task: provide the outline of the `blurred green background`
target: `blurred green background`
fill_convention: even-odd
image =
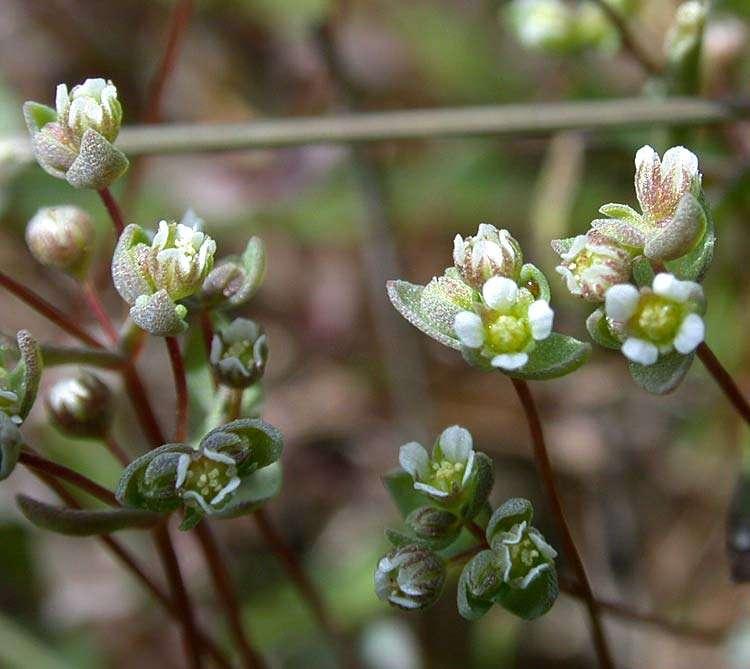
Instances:
[[[387,546],[382,530],[399,519],[378,478],[397,463],[398,446],[414,438],[428,444],[444,427],[458,422],[473,431],[475,447],[492,455],[498,469],[493,501],[520,494],[535,501],[540,529],[559,546],[535,473],[522,414],[507,379],[469,369],[459,357],[410,330],[384,301],[383,273],[397,266],[401,277],[423,284],[451,262],[452,239],[486,221],[511,230],[532,260],[550,275],[559,329],[584,339],[586,306],[574,300],[557,279],[549,239],[584,232],[602,202],[634,203],[632,158],[642,144],[668,149],[673,134],[657,126],[628,131],[566,132],[550,136],[381,142],[363,149],[364,176],[346,146],[323,146],[148,158],[137,198],[124,182],[114,186],[131,221],[148,227],[192,207],[205,219],[223,254],[240,250],[251,233],[261,235],[268,247],[269,274],[262,291],[241,313],[263,322],[269,334],[271,355],[262,414],[286,434],[285,484],[268,510],[303,559],[364,666],[374,669],[595,667],[584,613],[579,603],[562,595],[549,616],[524,624],[497,609],[471,626],[457,616],[452,578],[441,603],[425,613],[400,614],[376,599],[372,587],[373,566]],[[534,385],[572,523],[597,593],[677,620],[734,631],[730,644],[713,646],[608,618],[613,649],[622,667],[748,667],[749,592],[730,582],[723,541],[726,509],[738,471],[745,430],[699,363],[674,395],[652,399],[633,385],[621,355],[597,349],[588,365],[569,378]],[[659,94],[635,62],[616,47],[550,53],[521,46],[502,3],[485,0],[352,0],[335,29],[335,41],[356,107],[373,110],[607,98]],[[95,542],[40,533],[22,519],[12,499],[19,492],[47,495],[21,468],[0,489],[0,667],[180,667],[182,660],[176,628]],[[316,34],[335,7],[325,0],[206,0],[198,2],[163,102],[163,121],[196,123],[329,114],[342,110],[342,87],[326,66]],[[101,75],[116,82],[128,125],[143,117],[149,82],[163,49],[171,1],[5,0],[0,5],[0,134],[22,133],[21,101],[52,102],[55,84]],[[720,235],[717,256],[707,280],[709,344],[745,387],[750,388],[749,293],[750,128],[740,122],[726,127],[694,128],[679,137],[698,156]],[[250,633],[277,668],[336,667],[330,648],[249,519],[218,523]],[[102,289],[111,315],[125,315],[106,274],[112,230],[95,193],[77,192],[37,168],[0,160],[0,267],[95,329],[73,282],[35,265],[23,242],[24,226],[39,206],[75,202],[97,217]],[[747,96],[749,4],[737,0],[714,3],[706,38],[701,96]],[[104,448],[60,437],[47,424],[39,401],[24,433],[44,454],[87,472],[102,484],[113,486],[120,470]],[[191,536],[181,535],[177,547],[203,623],[228,641],[202,559]],[[629,16],[641,41],[657,55],[678,4],[667,0],[643,1]],[[140,363],[164,425],[172,419],[174,395],[163,346],[151,341]],[[64,335],[6,293],[0,293],[0,327],[6,333],[26,326],[42,341],[65,342]],[[134,453],[143,440],[122,397],[116,436]],[[124,540],[155,567],[152,547],[132,532]],[[44,376],[45,388],[66,371],[57,369]]]

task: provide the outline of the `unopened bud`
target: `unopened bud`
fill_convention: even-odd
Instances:
[[[248,301],[256,292],[264,279],[266,266],[265,248],[260,238],[252,237],[249,241],[241,257],[230,257],[221,260],[208,275],[203,284],[200,297],[208,307],[237,307]]]
[[[210,362],[220,383],[235,388],[245,388],[257,382],[263,375],[268,357],[267,337],[260,326],[252,320],[237,317],[232,323],[215,334],[211,345]]]
[[[410,544],[397,548],[379,560],[374,576],[375,590],[378,597],[396,607],[408,610],[424,609],[437,601],[442,591],[446,574],[445,564],[437,554],[418,545]]]
[[[79,279],[83,278],[88,270],[93,250],[94,230],[90,216],[80,208],[70,205],[41,208],[29,222],[26,229],[26,239],[28,247],[36,260],[43,265],[57,268]]]
[[[108,432],[112,419],[112,397],[109,389],[103,381],[90,372],[83,372],[76,377],[64,379],[56,383],[50,390],[46,399],[46,405],[51,420],[64,434],[74,437],[101,438]]]
[[[479,291],[486,281],[495,276],[501,276],[513,279],[517,278],[523,264],[523,257],[519,244],[510,234],[507,230],[500,230],[489,224],[481,224],[476,235],[472,237],[461,238],[458,234],[454,240],[454,264],[465,282]]]

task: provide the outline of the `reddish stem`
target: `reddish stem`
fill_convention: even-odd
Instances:
[[[0,271],[0,284],[33,309],[45,317],[66,332],[89,346],[96,348],[104,348],[103,344],[84,330],[75,322],[57,308],[33,291],[4,273]]]
[[[107,448],[110,452],[123,466],[127,466],[131,460],[128,454],[127,454],[111,432],[107,432],[104,436],[104,441]]]
[[[108,212],[114,226],[118,239],[124,229],[124,220],[122,212],[117,202],[113,196],[109,188],[98,190],[98,192]]]
[[[737,384],[731,375],[724,367],[707,344],[704,342],[698,346],[697,354],[707,370],[712,376],[732,405],[745,421],[750,425],[750,405]]]
[[[123,378],[127,393],[134,408],[136,417],[153,447],[157,447],[167,442],[156,417],[144,386],[133,362],[129,362],[122,371]]]
[[[91,311],[112,344],[118,344],[119,340],[119,334],[103,305],[94,286],[89,280],[82,284],[82,290],[84,298]]]
[[[186,375],[178,340],[174,337],[165,337],[173,373],[176,391],[176,422],[174,436],[174,441],[179,442],[184,442],[187,437],[188,405],[188,395]]]

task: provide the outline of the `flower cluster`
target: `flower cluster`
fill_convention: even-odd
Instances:
[[[669,149],[662,158],[649,146],[644,146],[635,155],[635,190],[641,213],[623,204],[608,204],[599,209],[607,218],[593,220],[586,235],[552,241],[553,248],[561,257],[562,263],[556,268],[571,293],[599,306],[588,319],[587,326],[593,339],[604,346],[619,348],[630,361],[641,366],[652,366],[663,360],[665,369],[679,363],[677,356],[689,356],[703,340],[705,328],[701,317],[705,308],[702,290],[699,284],[712,258],[715,236],[703,195],[697,157],[682,146]],[[657,384],[653,388],[670,389],[675,383]],[[644,378],[636,368],[632,370],[637,381]]]
[[[112,82],[101,79],[87,79],[84,83],[76,86],[69,92],[66,84],[61,84],[56,88],[56,109],[31,101],[26,102],[23,107],[24,117],[31,137],[34,154],[41,167],[51,175],[65,179],[76,188],[104,189],[124,173],[128,166],[127,157],[112,144],[118,135],[122,118],[122,109],[117,97],[117,90]]]
[[[130,316],[139,327],[156,336],[173,336],[183,331],[188,326],[184,320],[188,308],[176,302],[198,293],[213,266],[216,245],[213,239],[200,230],[204,224],[192,211],[188,211],[180,223],[161,221],[157,233],[151,238],[141,226],[133,224],[127,226],[120,237],[114,252],[112,264],[112,275],[115,287],[126,302],[131,305]]]
[[[444,345],[461,351],[468,363],[487,370],[498,369],[517,377],[540,379],[564,375],[574,370],[586,360],[589,350],[588,345],[552,332],[554,314],[549,304],[550,292],[546,277],[536,266],[524,262],[520,244],[505,230],[499,230],[490,224],[482,224],[476,236],[463,239],[458,235],[454,242],[454,266],[446,269],[442,276],[433,278],[425,287],[398,280],[387,283],[388,293],[395,308],[415,326]]]

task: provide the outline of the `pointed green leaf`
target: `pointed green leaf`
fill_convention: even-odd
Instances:
[[[86,536],[110,534],[120,530],[131,529],[145,529],[153,527],[164,518],[160,514],[144,511],[124,508],[101,510],[84,510],[53,506],[24,495],[17,495],[16,500],[23,515],[35,526],[58,533],[73,536]]]
[[[623,344],[612,334],[607,323],[603,310],[599,308],[590,314],[586,321],[586,326],[590,336],[597,344],[603,347],[615,350],[619,350]]]
[[[243,481],[227,505],[212,517],[225,518],[232,518],[249,514],[262,506],[279,493],[282,485],[282,467],[280,462],[276,462],[256,471]]]
[[[591,351],[590,344],[581,342],[574,338],[557,333],[552,333],[549,337],[536,343],[535,347],[529,354],[529,359],[526,365],[520,369],[505,373],[511,377],[529,380],[545,380],[566,375],[576,370],[587,361]]]
[[[645,366],[633,362],[629,362],[629,370],[636,383],[647,392],[660,395],[672,392],[683,380],[693,362],[694,354],[686,355],[674,351],[662,356],[653,365]]]
[[[497,603],[510,612],[525,620],[533,620],[548,612],[551,608],[559,595],[559,588],[555,567],[551,565],[543,570],[524,589],[504,584],[500,591],[493,599]]]

